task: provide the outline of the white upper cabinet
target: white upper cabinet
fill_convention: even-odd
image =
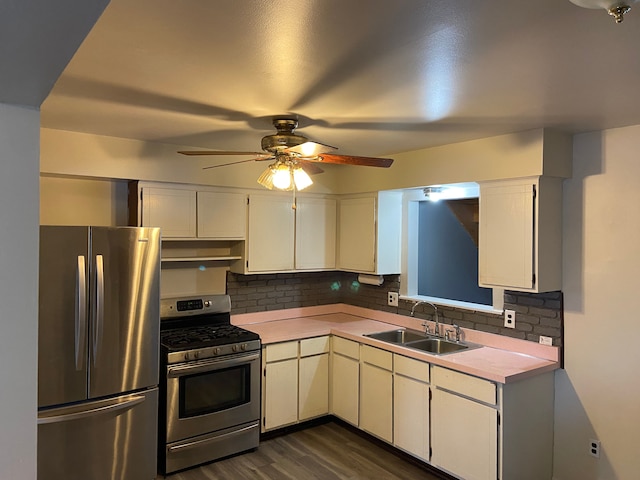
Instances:
[[[296,242],[295,257],[295,268],[301,270],[335,269],[336,261],[336,226],[337,204],[336,199],[322,198],[300,197],[297,203],[295,237]]]
[[[163,239],[202,239],[225,240],[241,240],[245,239],[246,219],[246,194],[233,192],[206,190],[201,187],[173,184],[148,184],[141,182],[130,182],[130,225],[157,227],[162,229]]]
[[[294,269],[294,211],[292,207],[292,201],[290,197],[270,194],[250,194],[249,199],[248,233],[247,252],[247,272],[287,271]]]
[[[532,177],[519,179],[486,182],[480,183],[479,215],[479,285],[483,287],[494,287],[527,292],[541,292],[561,290],[562,208],[562,179],[551,177]]]
[[[338,222],[338,269],[348,271],[377,274],[397,274],[401,271],[400,258],[402,215],[402,194],[398,192],[379,192],[370,194],[355,196],[350,196],[340,199]]]
[[[246,215],[247,203],[245,194],[219,192],[197,191],[197,234],[199,238],[234,239],[244,239],[246,228]]]
[[[336,199],[320,197],[297,197],[295,210],[291,195],[280,195],[274,192],[266,194],[250,194],[249,199],[249,219],[247,249],[247,259],[242,273],[262,273],[269,272],[327,270],[335,268],[336,216]]]
[[[145,187],[142,191],[142,203],[141,226],[161,227],[163,238],[196,238],[196,191],[167,188]]]

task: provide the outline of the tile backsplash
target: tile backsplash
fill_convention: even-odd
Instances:
[[[332,271],[330,272],[287,273],[252,275],[227,273],[227,292],[231,297],[233,314],[340,303],[405,315],[409,315],[414,302],[400,300],[399,307],[387,306],[387,292],[392,291],[399,292],[400,282],[398,275],[384,276],[384,283],[380,286],[360,284],[357,280],[357,274],[345,272]],[[504,297],[504,308],[516,311],[516,325],[514,329],[505,328],[503,315],[442,306],[438,307],[440,321],[449,324],[456,324],[462,327],[538,342],[540,335],[551,337],[554,345],[561,346],[563,342],[563,296],[561,291],[539,294],[506,291]],[[433,309],[428,305],[418,305],[415,311],[415,317],[433,320]]]

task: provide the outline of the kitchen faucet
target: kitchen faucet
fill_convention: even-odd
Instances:
[[[433,307],[435,314],[434,313],[435,321],[435,330],[434,332],[436,336],[440,336],[439,329],[438,309],[437,309],[436,305],[430,302],[421,300],[414,303],[411,310],[410,316],[414,318],[415,308],[419,305],[425,303]],[[425,326],[425,330],[428,334],[428,326],[426,322],[422,325]]]

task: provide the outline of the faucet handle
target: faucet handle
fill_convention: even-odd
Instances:
[[[461,328],[456,324],[454,324],[452,325],[455,330],[455,336],[456,342],[459,342],[461,339]]]
[[[425,321],[423,322],[422,323],[423,328],[424,327],[426,335],[431,333],[430,330],[431,330],[429,324]]]

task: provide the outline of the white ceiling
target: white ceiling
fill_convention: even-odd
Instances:
[[[619,26],[603,11],[579,8],[566,0],[169,0],[112,0],[41,106],[41,123],[45,127],[221,150],[259,150],[261,136],[272,132],[270,116],[289,113],[299,116],[300,132],[311,139],[340,147],[337,153],[379,156],[533,128],[549,127],[575,133],[640,123],[640,96],[637,91],[640,79],[640,6],[633,9]]]

